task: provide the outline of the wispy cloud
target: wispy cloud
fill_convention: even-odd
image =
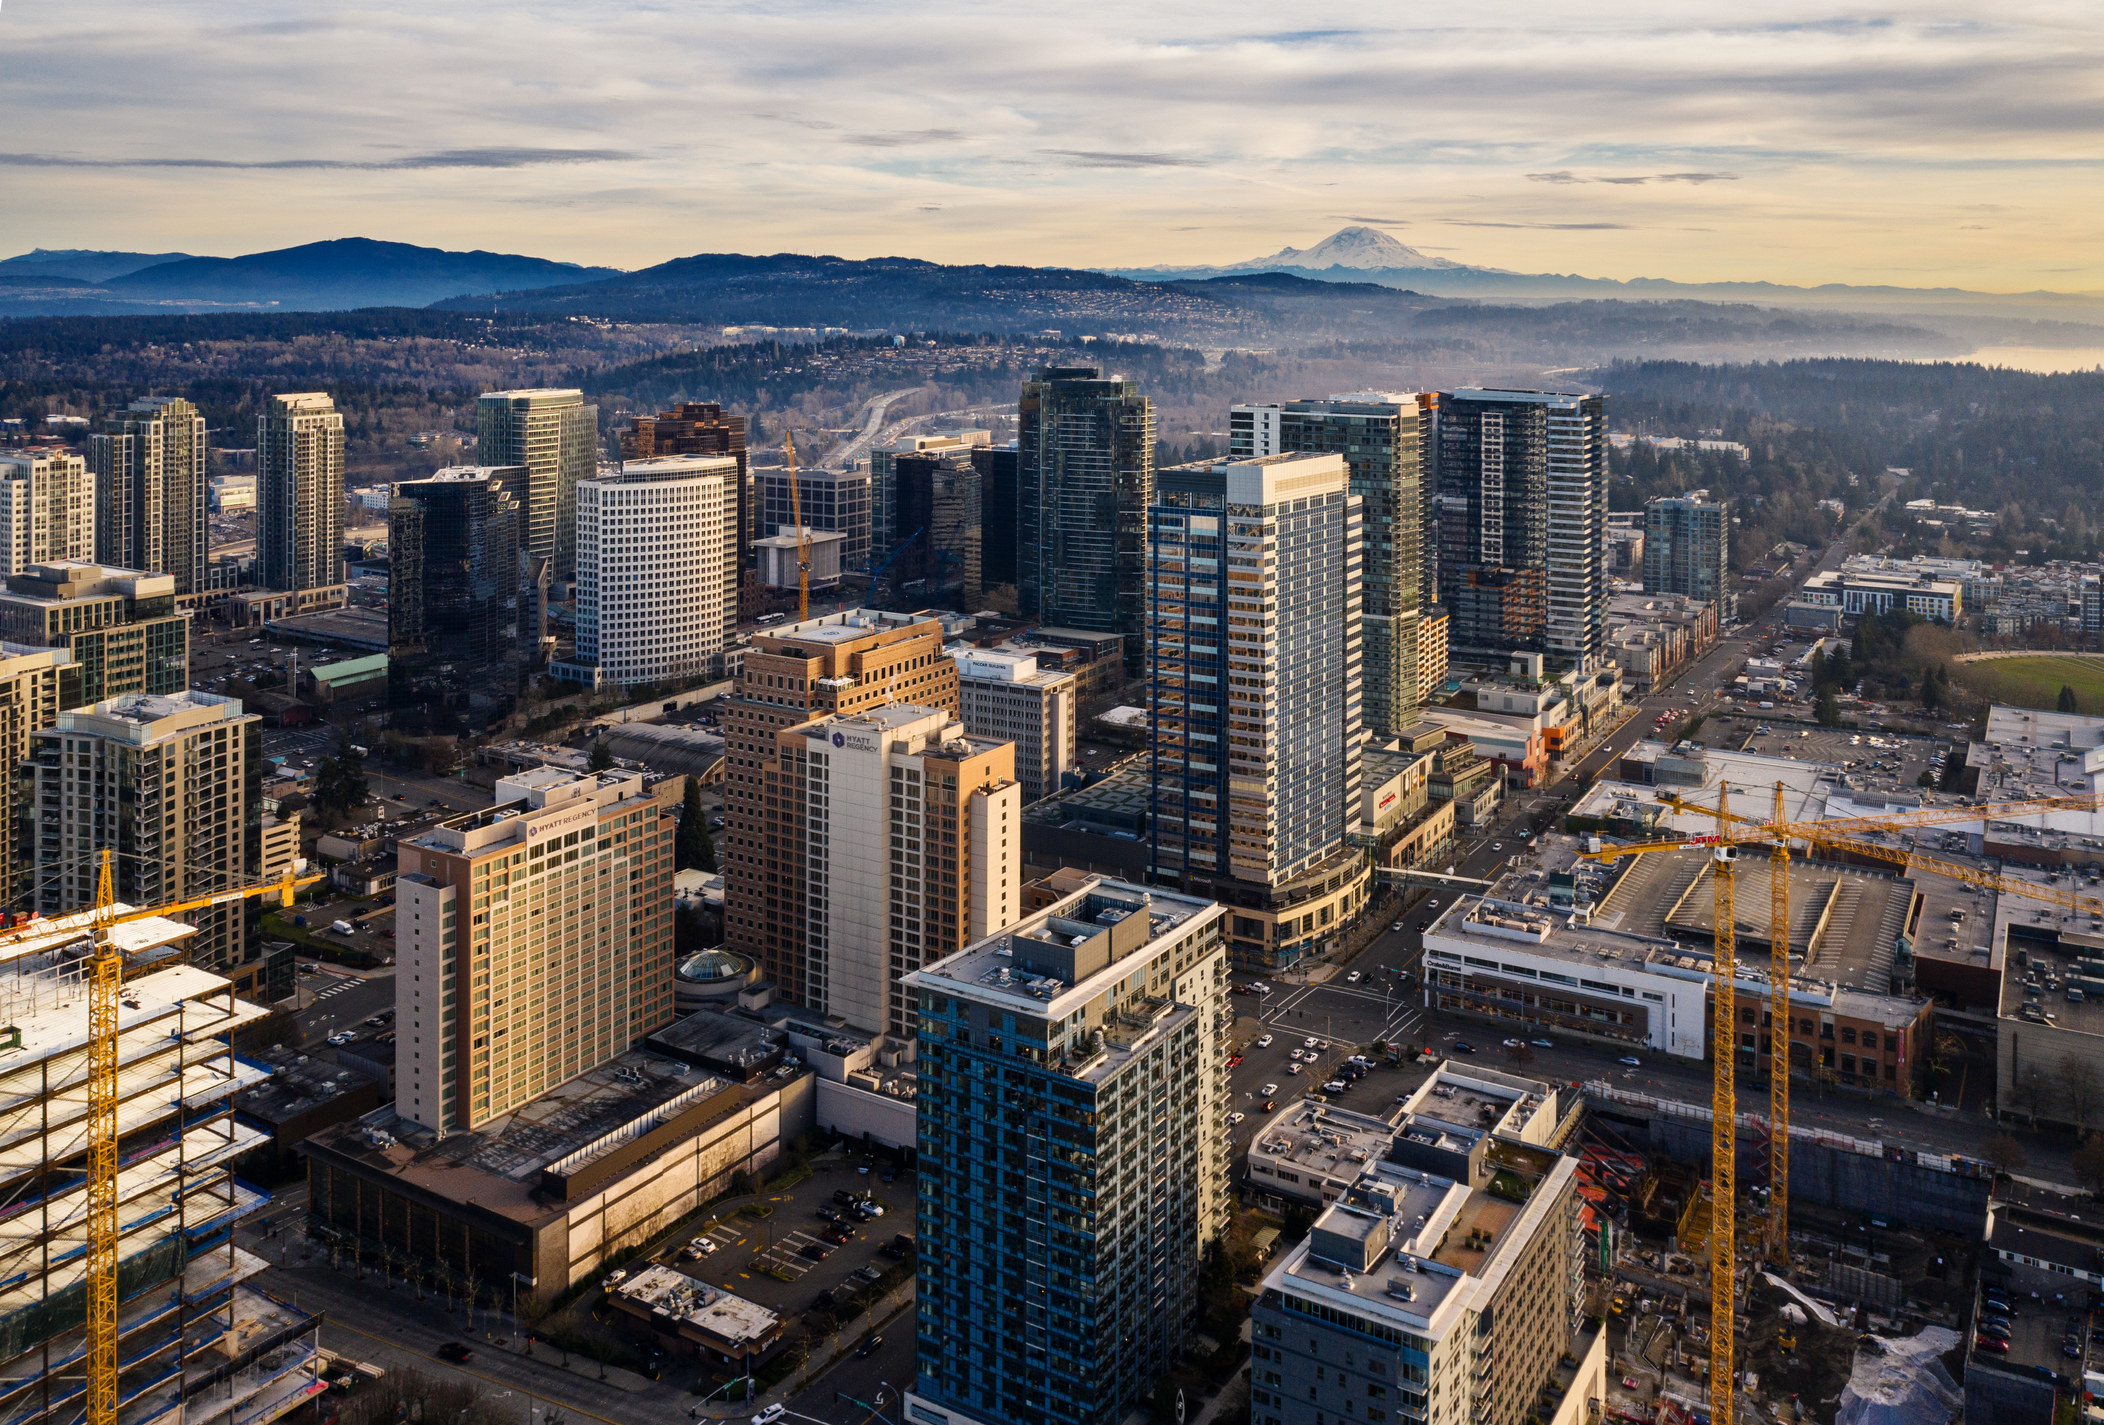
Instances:
[[[177,168],[239,170],[312,170],[391,171],[439,169],[511,169],[558,164],[631,160],[635,155],[622,150],[490,147],[448,150],[389,159],[306,158],[251,160],[172,156],[99,158],[54,154],[0,152],[0,167],[112,169],[133,168]]]
[[[841,142],[866,147],[890,148],[961,140],[964,136],[960,130],[945,128],[904,131],[855,133],[843,136]]]
[[[1739,174],[1716,172],[1685,172],[1635,176],[1614,175],[1580,176],[1569,170],[1529,173],[1524,176],[1533,182],[1563,185],[1585,184],[1590,183],[1623,186],[1639,186],[1650,182],[1700,184],[1724,181],[1738,181]]]
[[[1625,230],[1631,225],[1614,222],[1517,222],[1459,219],[1448,219],[1447,225],[1460,227],[1502,229],[1562,231]]]
[[[1337,221],[1381,227],[1403,227],[1411,225],[1411,220],[1403,218],[1362,216],[1342,214],[1327,214],[1326,219],[1330,221]]]
[[[1099,151],[1048,148],[1038,150],[1041,154],[1066,159],[1072,166],[1099,168],[1163,168],[1207,166],[1207,160],[1164,153]]]

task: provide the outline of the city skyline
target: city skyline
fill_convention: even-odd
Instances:
[[[865,9],[822,16],[807,6],[633,14],[609,7],[508,6],[502,26],[475,12],[226,13],[185,3],[101,15],[19,2],[0,16],[25,102],[0,166],[36,181],[39,203],[11,211],[0,246],[168,248],[230,254],[354,234],[635,267],[698,251],[803,251],[1075,266],[1243,262],[1361,221],[1434,256],[1482,266],[1600,276],[2076,291],[2104,285],[2104,262],[2091,251],[2096,122],[2086,94],[2104,20],[2032,4],[1983,15],[1946,4],[1860,18],[1796,3],[1729,20],[1634,4],[1567,17],[1520,5],[1491,23],[1404,28],[1388,13],[1339,6],[1292,30],[1263,10],[1159,6],[1110,18],[1047,32],[1019,12]],[[647,48],[704,97],[688,130],[655,79],[618,60]],[[466,68],[504,78],[469,98],[444,79]],[[688,51],[709,56],[705,72],[675,61]]]

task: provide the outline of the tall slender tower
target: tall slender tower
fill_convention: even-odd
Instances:
[[[93,563],[95,558],[95,487],[86,462],[65,450],[31,449],[0,456],[0,574],[16,575],[35,565],[65,562]]]
[[[518,503],[510,488],[524,474],[515,467],[451,467],[422,480],[394,484],[389,509],[390,698],[398,707],[437,702],[446,706],[479,694],[507,696],[518,682]]]
[[[484,393],[478,400],[478,463],[488,466],[513,465],[526,467],[521,542],[524,555],[551,558],[557,577],[568,578],[576,574],[576,485],[595,476],[597,468],[597,406],[585,405],[581,391],[570,389],[525,389]]]
[[[95,561],[106,565],[173,575],[179,596],[200,590],[207,562],[206,423],[193,404],[178,397],[148,397],[133,402],[127,411],[108,420],[103,431],[90,438],[89,461],[95,484]]]
[[[1426,412],[1417,393],[1359,393],[1324,399],[1297,400],[1268,406],[1239,406],[1230,411],[1231,454],[1245,458],[1283,454],[1340,453],[1349,469],[1351,493],[1362,499],[1364,522],[1363,606],[1364,714],[1367,729],[1378,738],[1393,737],[1413,722],[1423,699],[1418,670],[1418,635],[1425,545],[1421,427]]]
[[[295,593],[343,585],[344,424],[325,392],[271,396],[258,421],[258,575],[264,587]]]
[[[1046,367],[1023,385],[1020,398],[1017,484],[1018,594],[1021,614],[1044,625],[1125,634],[1127,669],[1134,677],[1144,670],[1146,514],[1154,495],[1155,411],[1134,381],[1104,377],[1097,367]]]

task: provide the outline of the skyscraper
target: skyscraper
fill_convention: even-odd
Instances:
[[[173,576],[85,564],[37,565],[5,579],[6,591],[0,594],[0,639],[16,645],[69,649],[79,681],[75,696],[62,706],[75,707],[129,694],[175,695],[187,688],[191,612],[177,608]]]
[[[1458,609],[1452,626],[1455,643],[1491,650],[1537,648],[1574,665],[1599,652],[1604,635],[1607,488],[1604,403],[1598,395],[1469,389],[1439,395],[1439,492],[1443,507],[1464,502],[1453,540],[1442,518],[1441,602],[1450,602],[1467,566],[1543,571],[1547,592],[1541,634],[1512,637],[1473,627]]]
[[[18,573],[34,564],[68,561],[93,562],[95,555],[95,484],[84,459],[62,450],[32,449],[0,455],[0,575]]]
[[[556,578],[572,578],[576,571],[576,489],[582,481],[592,478],[597,468],[597,406],[585,405],[581,391],[570,389],[523,389],[482,393],[478,401],[478,464],[524,466],[528,474],[521,494],[522,518],[521,543],[523,555],[550,559]]]
[[[456,705],[477,695],[507,697],[518,685],[518,488],[525,473],[521,467],[450,467],[422,480],[395,483],[389,508],[389,651],[390,701],[399,707]]]
[[[1361,393],[1318,400],[1299,400],[1268,406],[1238,406],[1230,412],[1230,455],[1243,458],[1282,454],[1341,453],[1350,472],[1350,491],[1362,499],[1365,547],[1362,612],[1365,726],[1374,736],[1389,739],[1414,722],[1423,698],[1417,671],[1425,513],[1421,423],[1426,416],[1425,398],[1417,394]]]
[[[727,456],[677,456],[623,463],[618,473],[582,482],[577,491],[578,559],[576,658],[553,667],[554,674],[595,686],[623,686],[700,678],[719,668],[737,621],[736,460]]]
[[[1697,491],[1686,495],[1656,499],[1646,502],[1642,584],[1646,593],[1675,593],[1718,604],[1720,619],[1735,616],[1736,596],[1730,590],[1730,518],[1728,505],[1708,499],[1708,491]]]
[[[784,805],[800,809],[804,858],[791,877],[801,882],[806,974],[799,998],[811,1007],[860,1028],[911,1042],[918,1022],[914,999],[900,990],[904,976],[1014,921],[1021,911],[1021,789],[1013,778],[1014,744],[966,734],[952,712],[893,703],[858,714],[821,717],[778,733],[776,743]]]
[[[629,430],[618,433],[618,454],[624,462],[680,455],[732,456],[736,461],[737,541],[743,568],[745,551],[753,540],[762,536],[748,457],[746,417],[725,414],[720,404],[708,402],[682,402],[652,416],[632,415]]]
[[[1018,575],[1017,544],[1017,489],[1019,450],[1013,442],[1005,445],[976,447],[969,456],[981,480],[981,579],[985,589],[1016,585]]]
[[[1357,912],[1367,892],[1367,865],[1347,842],[1360,792],[1362,499],[1350,492],[1344,457],[1328,453],[1181,466],[1162,471],[1149,519],[1151,803],[1151,870],[1156,880],[1233,904],[1233,954],[1246,964],[1288,966],[1328,938]]]
[[[167,695],[130,694],[58,714],[53,725],[35,732],[22,786],[39,813],[24,829],[23,848],[35,910],[56,915],[94,906],[100,851],[111,848],[115,898],[134,905],[155,905],[246,885],[254,881],[261,857],[261,722],[236,700],[193,690]],[[186,959],[197,967],[224,974],[248,960],[246,909],[239,903],[186,913],[199,932],[185,944]]]
[[[106,422],[104,431],[90,437],[89,460],[95,483],[95,553],[87,558],[118,567],[171,574],[179,596],[201,591],[207,563],[207,461],[205,420],[189,401],[173,397],[146,397]]]
[[[498,780],[494,806],[454,818],[400,842],[396,907],[397,1113],[434,1130],[475,1129],[626,1050],[672,1018],[672,843],[685,780],[676,776],[653,781],[636,772],[584,773],[540,767]]]
[[[954,453],[940,454],[899,454],[894,457],[896,516],[901,529],[920,532],[918,539],[891,567],[893,583],[926,580],[925,598],[931,605],[977,610],[982,592],[982,482],[969,459]]]
[[[783,803],[801,803],[801,794],[780,761],[778,733],[818,717],[869,713],[892,703],[957,712],[957,666],[942,654],[942,624],[933,616],[854,609],[755,634],[722,720],[727,764],[723,788],[727,827],[721,844],[726,878],[725,936],[731,948],[754,959],[781,993],[810,1003],[802,818],[783,816]]]
[[[344,435],[343,419],[324,392],[271,396],[258,420],[258,577],[264,587],[295,594],[343,587]]]
[[[1177,1358],[1195,1317],[1200,1259],[1227,1222],[1226,958],[1222,939],[1228,912],[1199,898],[1061,871],[1046,889],[1059,893],[1047,907],[906,979],[918,1002],[917,1381],[905,1401],[906,1419],[977,1425],[1117,1425]]]
[[[1046,367],[1023,385],[1020,397],[1017,482],[1018,594],[1021,615],[1046,625],[1125,635],[1127,672],[1136,677],[1144,670],[1146,512],[1154,496],[1155,412],[1135,381],[1104,377],[1097,367]]]
[[[971,457],[971,452],[990,446],[991,431],[977,429],[925,434],[901,438],[888,450],[872,449],[869,459],[871,490],[872,567],[882,564],[902,543],[916,534],[915,526],[901,526],[897,515],[895,461],[900,454],[953,455]]]

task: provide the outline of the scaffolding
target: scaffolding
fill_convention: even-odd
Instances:
[[[0,949],[0,1207],[0,1425],[72,1425],[89,1417],[97,1355],[114,1355],[115,1400],[107,1403],[121,1425],[265,1425],[323,1390],[316,1318],[269,1296],[252,1283],[268,1264],[234,1244],[234,1224],[269,1202],[269,1194],[234,1177],[231,1164],[269,1135],[235,1121],[234,1094],[269,1077],[269,1069],[234,1053],[232,1035],[268,1012],[238,999],[226,978],[181,963],[181,944],[193,927],[159,917],[130,920],[110,936],[126,963],[116,995],[116,1034],[94,1055],[88,915],[44,921]],[[114,1330],[90,1334],[90,1288],[100,1280],[114,1283]],[[89,1169],[114,1126],[115,1171],[102,1177]]]

